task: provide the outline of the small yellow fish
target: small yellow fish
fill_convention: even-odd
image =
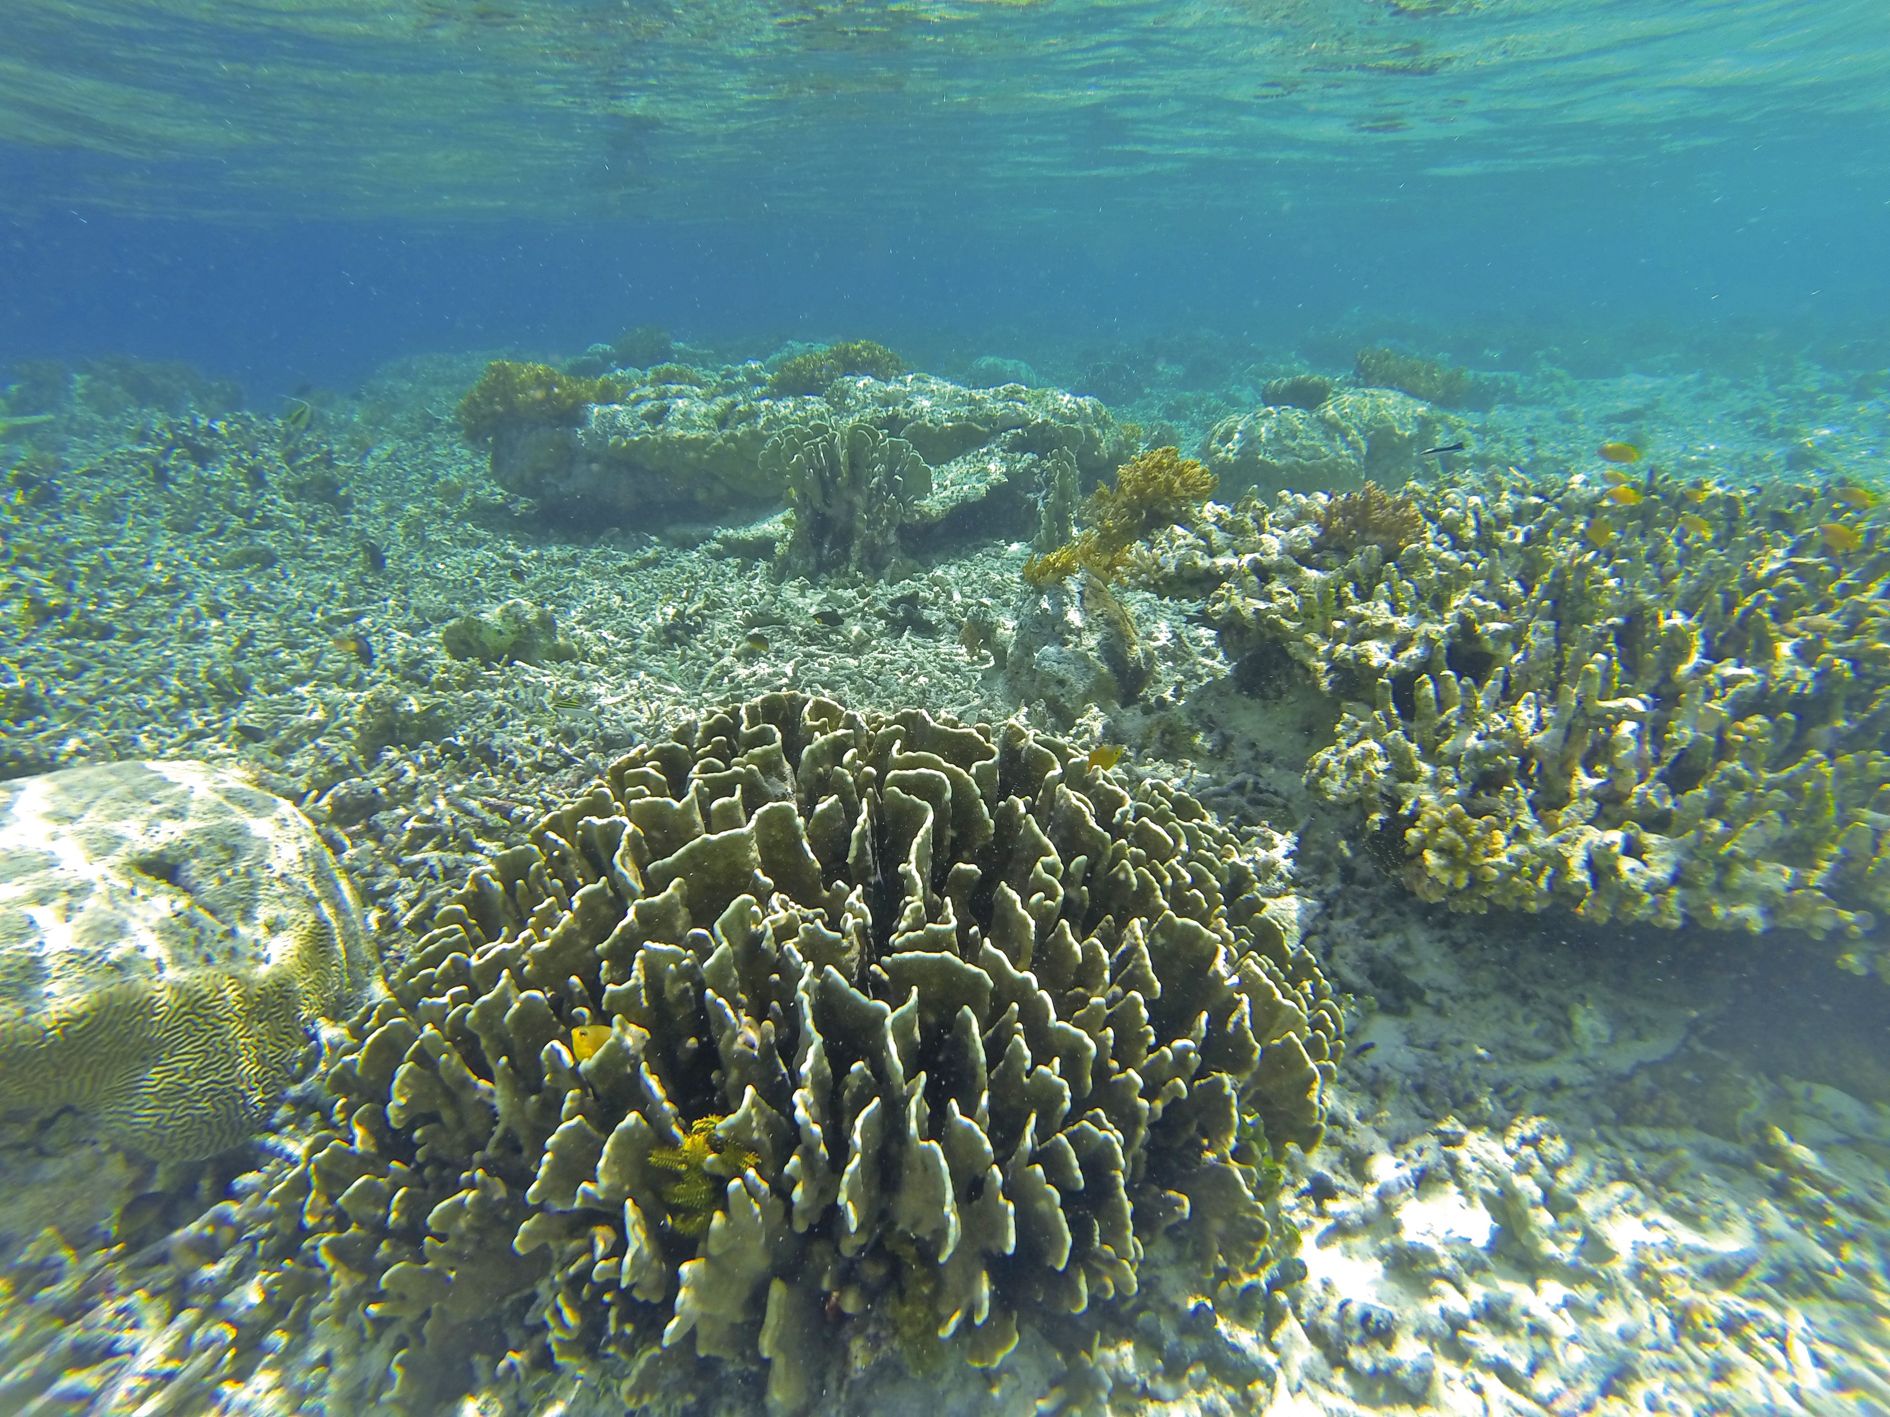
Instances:
[[[374,653],[371,643],[366,636],[358,632],[351,632],[331,640],[332,647],[356,658],[363,666],[370,667],[374,664]]]
[[[1126,750],[1118,745],[1100,744],[1091,749],[1086,759],[1086,765],[1090,770],[1103,769],[1113,769],[1123,757]]]
[[[1625,485],[1619,485],[1609,488],[1603,495],[1609,501],[1620,506],[1632,506],[1640,504],[1644,499],[1644,493],[1636,487]]]
[[[1603,479],[1613,486],[1624,485],[1631,481],[1630,475],[1615,466],[1603,469]]]
[[[1874,506],[1879,500],[1878,495],[1866,488],[1860,486],[1847,484],[1838,486],[1831,491],[1835,500],[1852,509],[1863,510]]]
[[[606,1025],[581,1025],[573,1028],[571,1041],[572,1053],[577,1061],[582,1062],[594,1055],[612,1035],[612,1029]]]
[[[1683,489],[1682,494],[1686,500],[1695,505],[1700,505],[1707,501],[1711,494],[1710,489],[1704,485],[1696,484]]]
[[[1691,511],[1679,515],[1678,522],[1682,529],[1696,537],[1708,539],[1712,536],[1712,526],[1707,520]]]
[[[1611,523],[1597,520],[1587,523],[1585,534],[1590,543],[1597,548],[1606,548],[1615,538],[1615,529]]]
[[[1864,543],[1863,533],[1853,526],[1840,522],[1827,522],[1819,525],[1820,539],[1827,549],[1841,553],[1857,551]]]
[[[1611,463],[1624,464],[1639,461],[1642,456],[1642,450],[1635,445],[1622,441],[1609,441],[1603,443],[1597,451],[1601,458]]]

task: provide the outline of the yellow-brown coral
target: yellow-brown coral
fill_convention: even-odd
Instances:
[[[659,1187],[670,1227],[680,1234],[695,1236],[705,1234],[717,1210],[723,1181],[757,1163],[755,1151],[717,1135],[716,1128],[725,1119],[710,1115],[695,1121],[680,1146],[652,1148],[649,1159],[653,1167],[675,1173],[675,1179]],[[711,1174],[709,1167],[719,1157],[726,1174]]]
[[[464,397],[456,410],[463,433],[470,442],[488,442],[510,424],[568,424],[576,422],[583,408],[595,404],[613,402],[623,397],[624,385],[608,376],[586,378],[570,375],[544,364],[501,360],[491,362],[480,379]]]
[[[1410,495],[1389,493],[1375,483],[1364,488],[1332,497],[1323,504],[1316,517],[1319,528],[1315,549],[1352,552],[1371,544],[1391,557],[1424,533],[1424,516]]]
[[[1181,458],[1177,447],[1170,446],[1142,452],[1118,469],[1114,487],[1098,487],[1091,495],[1085,512],[1090,526],[1071,541],[1026,562],[1022,575],[1036,587],[1065,580],[1084,569],[1105,584],[1119,579],[1133,546],[1161,527],[1185,520],[1216,490],[1217,477],[1197,460]]]

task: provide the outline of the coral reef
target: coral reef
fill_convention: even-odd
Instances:
[[[768,381],[767,393],[770,398],[822,394],[835,380],[848,376],[864,376],[879,380],[892,380],[906,373],[910,367],[898,354],[871,339],[845,342],[789,356],[776,366]]]
[[[575,424],[586,407],[614,401],[623,394],[623,382],[606,376],[587,378],[571,375],[545,364],[500,360],[491,362],[480,379],[464,396],[456,412],[463,433],[470,442],[488,444],[507,431],[531,426]]]
[[[1262,388],[1262,400],[1266,405],[1292,407],[1310,410],[1318,408],[1332,396],[1337,387],[1334,380],[1326,376],[1308,373],[1269,379]]]
[[[762,451],[762,468],[784,488],[790,505],[790,533],[778,560],[784,572],[812,577],[846,574],[872,578],[885,575],[905,553],[898,536],[901,525],[911,517],[916,502],[932,492],[931,469],[909,443],[858,421],[834,425],[816,421],[779,433]]]
[[[1838,515],[1826,490],[1780,483],[1756,492],[1656,485],[1630,502],[1577,480],[1562,488],[1410,489],[1426,528],[1394,555],[1364,543],[1336,566],[1316,557],[1331,503],[1296,496],[1220,517],[1191,544],[1163,552],[1172,585],[1210,593],[1208,610],[1230,655],[1295,663],[1340,709],[1336,737],[1311,757],[1310,780],[1331,800],[1352,804],[1401,843],[1406,881],[1422,896],[1464,910],[1566,906],[1587,919],[1841,933],[1860,942],[1840,962],[1858,970],[1886,962],[1860,940],[1890,903],[1890,656],[1885,594],[1890,564],[1880,513],[1851,517],[1858,549],[1838,550],[1823,530]]]
[[[77,1120],[67,1145],[97,1140],[162,1161],[206,1157],[247,1138],[265,1117],[307,1045],[310,1023],[350,1007],[375,970],[358,903],[329,852],[295,808],[228,770],[184,761],[131,762],[59,771],[0,785],[0,1123],[0,1143],[27,1140],[62,1112]]]
[[[932,470],[931,492],[910,514],[928,528],[990,524],[1027,515],[1038,487],[1040,459],[1060,450],[1074,457],[1086,478],[1101,478],[1134,449],[1129,437],[1100,404],[1050,389],[969,389],[916,373],[887,383],[867,376],[836,378],[814,396],[772,395],[762,366],[749,364],[695,372],[694,379],[678,378],[675,370],[653,369],[612,403],[595,408],[580,428],[541,430],[541,437],[495,440],[490,461],[494,479],[508,491],[533,499],[547,518],[585,524],[626,519],[643,528],[678,519],[728,520],[761,515],[781,506],[785,491],[777,465],[762,458],[770,441],[820,428],[862,423],[910,445]]]
[[[1355,376],[1362,385],[1398,390],[1431,404],[1449,407],[1466,405],[1471,402],[1475,391],[1475,381],[1468,371],[1384,347],[1368,347],[1358,351],[1355,360]]]
[[[440,630],[441,645],[450,658],[492,665],[511,663],[541,664],[573,659],[578,650],[558,633],[554,616],[547,610],[515,597],[502,603],[487,615],[470,614],[454,619]]]
[[[360,1356],[327,1379],[342,1407],[385,1399],[426,1411],[496,1374],[559,1365],[598,1383],[680,1345],[766,1377],[769,1406],[796,1412],[845,1381],[846,1349],[827,1332],[835,1322],[924,1364],[949,1355],[996,1365],[1030,1326],[1078,1340],[1136,1288],[1146,1250],[1165,1234],[1191,1254],[1197,1285],[1250,1272],[1266,1253],[1269,1163],[1319,1140],[1340,1025],[1326,985],[1297,936],[1277,857],[1226,831],[1188,796],[1152,782],[1127,791],[1069,746],[1010,725],[995,732],[911,712],[879,718],[799,695],[776,695],[699,719],[633,753],[474,876],[324,1070],[330,1116],[265,1190],[248,1230],[259,1272],[226,1352],[255,1359],[266,1335],[326,1323],[359,1334]]]
[[[1416,502],[1407,494],[1392,494],[1373,483],[1365,488],[1327,498],[1316,515],[1319,530],[1313,549],[1320,551],[1355,552],[1365,546],[1375,546],[1388,557],[1395,557],[1404,546],[1418,539],[1426,529],[1425,519]]]
[[[1405,393],[1383,388],[1341,389],[1310,408],[1293,404],[1264,406],[1242,416],[1223,419],[1211,428],[1201,454],[1206,465],[1217,474],[1224,492],[1253,490],[1267,496],[1282,489],[1303,492],[1352,490],[1371,482],[1394,486],[1425,474],[1420,455],[1425,448],[1459,440],[1465,431],[1461,421]]]
[[[1119,577],[1132,548],[1158,529],[1190,517],[1215,490],[1217,479],[1200,461],[1182,458],[1177,448],[1170,446],[1142,452],[1118,469],[1114,486],[1100,486],[1092,493],[1084,512],[1089,525],[1074,539],[1027,561],[1022,571],[1026,582],[1040,587],[1068,579],[1082,570],[1105,584]]]

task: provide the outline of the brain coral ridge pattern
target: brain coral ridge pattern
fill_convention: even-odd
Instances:
[[[291,805],[224,768],[192,761],[132,761],[72,768],[0,785],[0,1118],[37,1125],[70,1112],[92,1138],[164,1161],[202,1159],[244,1141],[261,1125],[307,1050],[311,1023],[353,1008],[374,971],[373,950],[351,887],[308,821]]]
[[[1167,556],[1170,576],[1209,593],[1209,611],[1231,656],[1298,664],[1338,707],[1336,737],[1310,760],[1312,783],[1401,834],[1408,882],[1422,897],[1461,909],[1570,907],[1587,918],[1864,935],[1890,899],[1890,605],[1890,552],[1880,531],[1853,553],[1833,551],[1819,531],[1832,503],[1810,487],[1777,486],[1752,494],[1697,487],[1622,510],[1578,482],[1558,491],[1407,488],[1424,513],[1424,533],[1390,557],[1381,546],[1325,551],[1317,534],[1325,498],[1286,495],[1270,508],[1250,503]],[[1870,961],[1848,953],[1839,962],[1861,971]]]
[[[1268,1153],[1317,1144],[1340,1037],[1337,1010],[1312,959],[1287,933],[1250,852],[1189,797],[1152,783],[1125,791],[1067,746],[1009,725],[994,732],[912,712],[881,718],[798,695],[778,695],[704,717],[616,762],[601,781],[475,875],[326,1072],[332,1115],[268,1193],[254,1324],[295,1331],[312,1317],[356,1325],[397,1374],[394,1401],[426,1410],[507,1364],[595,1372],[667,1346],[765,1371],[769,1407],[799,1411],[822,1382],[833,1323],[879,1324],[885,1341],[994,1365],[1014,1346],[1023,1314],[1094,1329],[1103,1301],[1135,1294],[1145,1250],[1170,1227],[1205,1276],[1259,1263],[1267,1238],[1261,1167]]]

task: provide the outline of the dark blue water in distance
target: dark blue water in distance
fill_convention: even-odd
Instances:
[[[872,5],[824,12],[833,34],[795,49],[747,30],[795,18],[794,7],[718,6],[722,20],[692,26],[659,6],[588,7],[596,27],[568,36],[571,7],[436,35],[442,53],[484,54],[487,71],[435,90],[421,72],[405,132],[348,116],[383,104],[424,17],[373,6],[353,33],[286,6],[263,31],[224,4],[181,6],[172,27],[124,22],[143,7],[18,0],[23,38],[0,107],[0,360],[121,353],[187,360],[241,380],[258,399],[308,382],[344,387],[387,358],[429,350],[576,350],[634,323],[660,324],[690,338],[875,337],[903,348],[1002,353],[1194,328],[1283,344],[1350,312],[1448,325],[1487,322],[1609,340],[1628,322],[1695,337],[1749,322],[1816,333],[1868,328],[1890,310],[1890,200],[1880,158],[1890,147],[1890,9],[1875,4],[1410,4],[958,7],[949,26]],[[275,78],[216,89],[203,49],[221,44]],[[747,73],[772,111],[731,134]],[[597,168],[644,166],[613,191]],[[828,84],[783,94],[795,68]]]

